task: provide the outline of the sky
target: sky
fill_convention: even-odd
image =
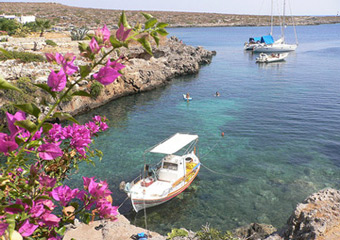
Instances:
[[[234,14],[268,15],[270,15],[270,0],[0,0],[0,2],[55,2],[71,6],[91,8],[97,8],[123,10],[141,10],[145,11],[149,10],[170,11],[199,12]],[[287,4],[287,13],[293,15],[340,15],[340,0],[286,0]],[[274,6],[274,13],[278,11]],[[274,0],[274,2],[281,1],[283,0]]]

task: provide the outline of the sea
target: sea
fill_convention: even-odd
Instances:
[[[89,121],[93,115],[105,115],[109,120],[110,129],[95,139],[95,147],[104,153],[102,161],[96,160],[96,166],[81,164],[78,174],[72,176],[70,183],[73,187],[82,187],[82,176],[95,177],[108,182],[113,193],[114,205],[122,205],[119,210],[135,225],[165,234],[173,228],[183,227],[195,231],[207,224],[222,231],[231,230],[254,222],[270,224],[277,228],[283,227],[297,205],[311,194],[325,188],[340,188],[340,23],[329,25],[301,26],[296,27],[299,46],[295,52],[291,52],[284,62],[265,64],[255,64],[256,55],[243,50],[244,43],[251,37],[268,34],[270,27],[222,27],[200,28],[168,28],[169,36],[177,36],[184,44],[203,47],[217,52],[211,64],[202,66],[198,74],[176,78],[168,85],[154,90],[120,98],[78,117],[83,122]],[[200,135],[197,149],[202,165],[200,172],[190,187],[177,197],[162,205],[148,209],[144,212],[135,213],[125,193],[119,190],[119,185],[122,181],[129,182],[141,173],[144,164],[157,163],[163,155],[144,154],[146,150],[177,132]],[[293,29],[286,28],[286,38],[288,42],[295,42]],[[189,102],[183,100],[183,93],[189,93],[193,100]],[[221,94],[218,98],[214,95],[217,91]],[[273,37],[278,40],[278,34]]]

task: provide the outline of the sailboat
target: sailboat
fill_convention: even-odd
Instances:
[[[146,152],[166,154],[156,166],[152,167],[145,164],[143,176],[139,177],[130,183],[126,184],[125,189],[131,201],[133,208],[137,212],[143,209],[159,205],[165,203],[178,195],[189,187],[199,172],[201,163],[196,155],[196,149],[195,145],[198,140],[198,135],[176,133],[176,134],[160,143]],[[187,146],[188,144],[189,146],[183,155],[174,155],[180,150]]]
[[[281,28],[281,38],[273,43],[271,44],[261,44],[253,48],[253,52],[258,53],[269,53],[286,52],[295,51],[298,45],[297,44],[289,44],[285,42],[285,15],[286,1],[284,0],[283,3],[283,12]],[[272,34],[273,24],[273,20],[271,22],[271,36]],[[294,29],[295,37],[297,40],[296,34],[295,27],[293,23]],[[273,19],[273,15],[272,14],[272,19]]]

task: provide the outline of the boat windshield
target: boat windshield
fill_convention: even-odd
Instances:
[[[178,164],[168,162],[164,162],[163,165],[163,169],[175,170],[176,172],[178,169]]]

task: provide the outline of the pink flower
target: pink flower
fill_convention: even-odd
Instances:
[[[120,63],[118,63],[118,59],[119,60],[121,59],[119,58],[115,61],[111,62],[109,58],[106,65],[107,66],[109,66],[114,69],[118,71],[126,67],[124,66],[126,65],[124,65]]]
[[[58,73],[55,73],[52,69],[50,74],[51,75],[49,75],[47,83],[50,88],[51,86],[51,90],[56,92],[60,92],[61,91],[65,88],[66,84],[66,76],[64,71],[62,67]]]
[[[9,224],[1,222],[0,223],[0,236],[4,236],[3,235],[7,229],[9,225]]]
[[[56,60],[56,58],[54,54],[50,53],[45,53],[45,56],[48,62],[55,62]]]
[[[67,206],[67,205],[70,201],[76,197],[79,192],[79,190],[77,189],[72,189],[66,185],[64,186],[60,186],[54,189],[53,190],[51,193],[52,197],[57,201],[60,201],[60,204],[63,206]]]
[[[102,122],[100,124],[100,130],[103,131],[107,130],[109,128],[107,124],[108,123]]]
[[[107,85],[115,81],[121,74],[116,70],[110,67],[106,66],[105,66],[101,68],[98,73],[93,74],[93,76],[96,80],[104,85]]]
[[[38,225],[31,224],[27,218],[19,229],[19,233],[24,237],[26,237],[31,236],[38,227]]]
[[[39,179],[39,181],[41,188],[52,188],[54,187],[56,183],[56,179],[54,178],[52,178],[48,176],[41,176],[40,174]]]
[[[55,62],[58,64],[62,65],[64,71],[67,75],[71,75],[78,71],[78,67],[73,64],[75,63],[73,63],[76,57],[74,54],[70,53],[66,53],[63,57],[61,53],[57,53],[54,55],[50,53],[45,53],[46,58],[48,62]]]
[[[30,211],[30,213],[33,218],[37,218],[39,217],[46,211],[43,204],[39,203],[35,203],[33,200],[33,205]]]
[[[109,29],[108,29],[106,25],[103,25],[105,26],[101,29],[98,28],[95,33],[97,37],[98,37],[102,39],[104,43],[109,40],[111,34]]]
[[[50,213],[46,213],[42,215],[39,222],[39,225],[55,226],[55,227],[59,225],[60,219],[61,218],[59,218],[55,215]]]
[[[52,160],[63,155],[63,152],[58,145],[51,143],[45,143],[47,144],[42,144],[42,145],[38,147],[39,157],[45,160]]]
[[[7,153],[13,151],[18,148],[18,144],[14,141],[14,139],[6,134],[2,133],[0,133],[0,152]]]
[[[100,217],[103,218],[115,220],[117,215],[118,215],[118,206],[112,206],[112,204],[108,201],[106,199],[102,199],[97,202],[97,208]]]
[[[132,29],[127,29],[129,30],[124,31],[124,27],[122,23],[116,33],[116,38],[120,41],[125,41],[127,38],[129,34]]]
[[[10,129],[11,135],[12,136],[13,136],[20,131],[24,131],[24,129],[18,126],[17,126],[13,124],[17,121],[26,120],[26,116],[24,112],[20,110],[13,115],[7,112],[6,111],[6,115],[9,131]]]
[[[94,37],[91,39],[91,41],[89,45],[92,53],[97,54],[100,50],[102,47],[100,47]]]

